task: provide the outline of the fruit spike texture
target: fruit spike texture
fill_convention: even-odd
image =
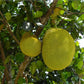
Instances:
[[[29,33],[25,33],[22,37],[21,41],[20,42],[20,48],[23,53],[28,56],[33,57],[38,56],[36,55],[40,54],[41,50],[41,44],[40,40],[38,40],[35,36],[31,36]]]
[[[47,66],[53,70],[61,70],[65,68],[70,65],[70,64],[72,61],[73,57],[75,53],[75,45],[74,41],[72,37],[66,30],[59,28],[52,28],[48,29],[45,35],[43,40],[42,55],[44,62]]]

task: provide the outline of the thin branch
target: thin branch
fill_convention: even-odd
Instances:
[[[52,9],[53,11],[56,7],[56,4],[58,0],[54,0],[51,6],[46,14],[42,17],[41,17],[40,21],[44,26],[46,24],[49,19],[49,18],[52,13]],[[40,26],[36,31],[35,35],[38,37],[43,29],[44,28],[40,28]]]
[[[1,22],[4,20],[0,19]]]
[[[74,15],[80,15],[84,14],[84,12],[78,13],[80,12],[75,12],[67,11],[68,13],[62,16],[65,16],[63,17]]]
[[[26,80],[26,84],[28,84],[28,79],[26,74],[23,74],[23,76],[25,79]]]
[[[34,76],[28,73],[27,74],[27,75],[32,77],[32,78],[37,80],[39,79]]]
[[[27,55],[23,63],[20,65],[19,70],[15,79],[15,84],[17,84],[19,77],[23,76],[23,73],[26,67],[28,66],[32,59],[29,58],[31,57],[27,57]]]
[[[7,67],[7,66],[4,62],[6,58],[5,59],[5,55],[2,45],[0,40],[0,48],[2,61],[5,68],[4,74],[5,74],[6,79],[8,83],[9,84],[10,79],[11,79],[9,75],[9,73]]]
[[[4,25],[8,26],[7,27],[7,31],[8,30],[10,34],[17,43],[18,45],[19,43],[19,42],[17,38],[15,36],[11,30],[11,28],[8,23],[4,16],[3,15],[1,11],[0,12],[1,17],[2,15]]]
[[[3,23],[1,26],[0,24],[0,31],[3,29],[4,25]]]
[[[4,84],[5,82],[5,74],[4,74],[1,84]]]

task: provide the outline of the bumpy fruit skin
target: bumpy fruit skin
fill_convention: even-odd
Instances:
[[[44,37],[43,42],[42,51],[42,55],[44,62],[50,69],[55,70],[61,70],[65,68],[70,65],[70,64],[72,61],[73,57],[75,53],[75,45],[74,41],[72,37],[66,30],[58,28],[51,28],[49,29],[48,29]]]
[[[23,53],[28,56],[33,57],[38,56],[36,55],[40,54],[41,50],[41,44],[40,40],[39,40],[35,37],[28,35],[30,34],[25,33],[22,38],[20,42],[20,48]]]

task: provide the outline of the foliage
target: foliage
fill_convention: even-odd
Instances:
[[[50,17],[46,23],[45,25],[39,25],[36,23],[40,23],[40,19],[44,16],[45,16],[48,11],[48,10],[52,4],[53,3],[48,4],[47,1],[49,0],[0,0],[0,10],[4,16],[11,29],[11,30],[17,39],[20,41],[23,34],[27,31],[31,31],[33,35],[35,32],[39,27],[39,26],[44,28],[43,29],[39,37],[40,40],[42,41],[42,40],[47,29],[48,29],[51,27],[56,27],[65,29],[71,34],[75,41],[76,46],[76,50],[75,55],[71,64],[71,65],[64,69],[59,71],[54,71],[48,68],[44,63],[42,58],[42,54],[39,54],[37,57],[33,58],[32,59],[30,63],[26,68],[23,74],[26,76],[19,77],[18,82],[18,84],[26,84],[28,81],[28,84],[75,84],[81,82],[81,84],[84,84],[84,67],[83,63],[84,59],[84,48],[80,48],[79,43],[78,45],[77,39],[81,39],[82,38],[80,35],[80,34],[84,35],[84,1],[82,0],[58,0],[58,2],[57,7],[59,8],[61,4],[61,12],[54,20]],[[22,64],[25,59],[25,55],[21,52],[19,45],[16,42],[12,37],[9,32],[7,27],[9,26],[4,22],[2,22],[3,18],[0,14],[0,40],[2,44],[4,51],[6,60],[3,63],[1,52],[0,53],[0,84],[4,79],[4,84],[8,84],[6,79],[5,81],[4,78],[5,65],[7,66],[8,70],[10,73],[12,80],[12,84],[13,84],[16,77],[18,73],[20,65]],[[52,15],[53,13],[54,9],[53,11],[52,9]]]

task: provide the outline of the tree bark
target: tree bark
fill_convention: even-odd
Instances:
[[[8,84],[12,84],[10,82],[11,78],[8,71],[7,67],[8,66],[4,63],[6,58],[5,59],[5,55],[2,45],[0,40],[0,45],[1,57],[3,64],[5,68],[4,74]]]

